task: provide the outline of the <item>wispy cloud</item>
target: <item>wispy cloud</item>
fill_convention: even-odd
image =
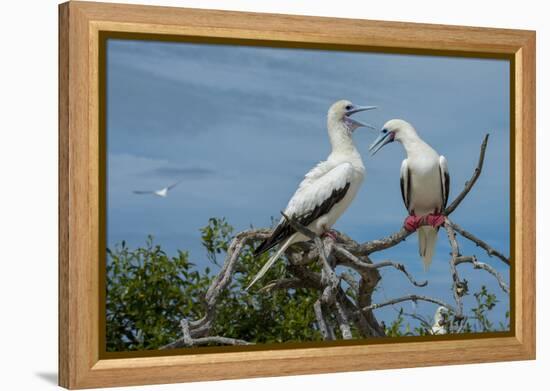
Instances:
[[[144,176],[163,177],[179,179],[201,179],[205,178],[210,177],[215,174],[215,171],[207,168],[199,167],[174,167],[166,166],[164,167],[159,167],[149,171],[143,173]]]

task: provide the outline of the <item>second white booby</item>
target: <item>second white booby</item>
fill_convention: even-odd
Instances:
[[[365,173],[365,168],[360,154],[353,143],[352,134],[359,127],[373,127],[351,118],[352,114],[376,108],[375,106],[358,106],[347,100],[340,100],[330,107],[327,117],[327,125],[332,151],[327,160],[320,163],[307,173],[289,202],[284,212],[288,217],[293,217],[301,224],[319,235],[326,233],[352,202],[363,180]],[[248,289],[260,279],[289,246],[295,243],[309,240],[309,238],[294,230],[283,216],[273,231],[270,237],[263,241],[255,250],[254,255],[257,256],[279,245],[278,249],[270,258],[255,277],[246,289]]]
[[[425,270],[429,268],[433,256],[438,234],[438,228],[446,221],[443,215],[448,199],[450,181],[446,157],[440,155],[429,145],[420,138],[412,125],[404,120],[394,119],[387,122],[383,127],[379,136],[369,148],[372,156],[385,145],[394,141],[401,142],[406,152],[407,158],[403,160],[401,167],[400,178],[402,198],[409,215],[406,219],[404,225],[407,230],[412,231],[417,230],[419,241],[419,252],[424,264]]]
[[[448,333],[447,327],[448,327],[447,323],[449,322],[449,310],[445,307],[441,306],[437,308],[434,317],[434,322],[432,326],[431,331],[433,335],[444,335]]]

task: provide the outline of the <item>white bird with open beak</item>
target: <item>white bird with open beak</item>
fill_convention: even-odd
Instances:
[[[404,227],[409,231],[417,231],[419,240],[419,253],[423,260],[425,271],[429,268],[434,253],[439,227],[446,221],[443,213],[447,205],[450,181],[446,158],[440,155],[429,145],[420,138],[412,125],[403,120],[394,119],[387,122],[383,127],[379,136],[369,148],[373,155],[387,144],[397,140],[402,144],[408,157],[402,161],[400,176],[402,198],[409,214],[404,223]]]
[[[321,162],[307,173],[289,202],[284,212],[287,216],[295,218],[297,222],[319,235],[330,234],[330,229],[351,203],[357,193],[365,175],[365,168],[360,154],[355,147],[352,137],[353,132],[360,127],[373,127],[351,118],[354,114],[376,108],[375,106],[358,106],[347,100],[340,100],[330,107],[327,117],[327,127],[332,150],[326,161]],[[283,216],[273,231],[270,237],[263,241],[255,250],[254,255],[257,256],[279,245],[278,251],[268,260],[246,289],[248,289],[260,279],[289,246],[295,243],[310,240],[306,236],[294,230]]]

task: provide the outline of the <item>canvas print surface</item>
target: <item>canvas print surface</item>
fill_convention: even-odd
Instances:
[[[105,349],[109,352],[143,351],[257,345],[306,344],[348,340],[364,343],[378,339],[388,342],[423,336],[427,340],[504,334],[510,330],[511,197],[510,64],[508,60],[250,46],[108,38],[106,52],[106,258]]]

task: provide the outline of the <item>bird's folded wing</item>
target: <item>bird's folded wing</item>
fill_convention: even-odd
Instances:
[[[299,188],[289,202],[285,211],[285,215],[299,217],[308,214],[310,214],[319,209],[318,213],[315,213],[318,217],[327,213],[334,204],[327,201],[333,200],[337,202],[342,199],[345,194],[340,194],[345,188],[349,186],[353,178],[353,166],[349,163],[343,163],[336,166],[325,174],[304,186]],[[325,208],[321,208],[324,204]]]
[[[335,168],[334,164],[328,161],[321,161],[304,176],[304,178],[300,184],[297,191],[299,191],[302,187],[306,187],[314,182]]]
[[[307,226],[320,217],[328,213],[332,208],[336,204],[343,199],[349,188],[353,177],[353,168],[351,164],[347,163],[342,163],[333,168],[325,174],[306,184],[302,183],[296,192],[290,200],[285,210],[287,216],[296,218],[302,225]],[[266,239],[255,251],[256,255],[263,253],[292,235],[295,231],[286,220],[282,218],[270,238]]]
[[[446,208],[448,200],[449,194],[450,182],[450,178],[448,170],[447,160],[444,156],[440,156],[439,161],[442,189],[442,212]]]
[[[407,159],[404,159],[401,166],[400,175],[400,182],[401,192],[404,204],[408,212],[410,213],[409,204],[410,206],[411,178],[410,171],[408,165]]]

